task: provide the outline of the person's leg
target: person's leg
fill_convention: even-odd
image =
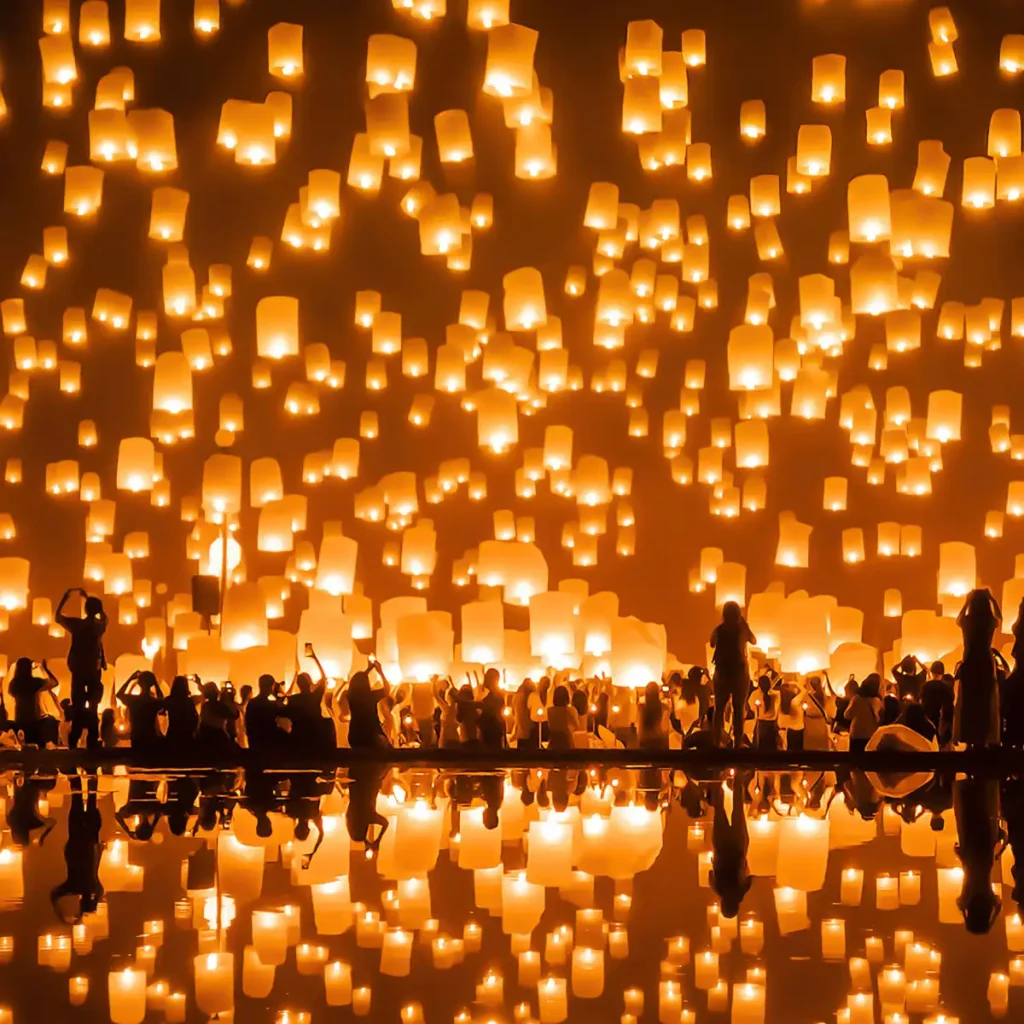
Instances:
[[[87,741],[87,748],[91,750],[99,749],[100,741],[99,716],[96,707],[90,707],[83,710]]]
[[[734,748],[739,749],[742,745],[744,734],[744,728],[747,688],[747,678],[736,679],[731,695],[733,722]]]
[[[432,718],[419,719],[417,723],[421,747],[425,749],[430,749],[436,746],[434,730],[434,723]]]

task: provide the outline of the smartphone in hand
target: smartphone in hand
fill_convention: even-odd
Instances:
[[[304,655],[307,657],[314,657],[314,652],[312,643],[306,642],[304,645]]]

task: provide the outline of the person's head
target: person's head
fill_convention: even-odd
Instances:
[[[310,693],[312,689],[312,680],[309,674],[304,672],[298,673],[297,680],[296,680],[299,691],[304,694]]]
[[[26,657],[17,658],[12,676],[12,681],[30,678],[33,674],[33,663],[31,659]]]
[[[741,619],[741,610],[739,604],[734,601],[727,601],[722,608],[722,619],[724,623],[731,625],[735,625],[739,623]]]
[[[568,707],[570,702],[570,697],[568,689],[564,685],[560,685],[555,688],[553,695],[553,706],[558,707]]]
[[[170,688],[170,696],[177,699],[188,698],[190,694],[188,681],[186,677],[182,675],[178,675],[173,678]]]
[[[498,689],[500,682],[500,671],[493,667],[486,670],[483,680],[484,689],[494,692]]]
[[[94,596],[89,596],[85,598],[84,606],[85,618],[91,618],[98,617],[103,614],[103,604],[101,598]]]
[[[812,675],[807,677],[807,684],[810,691],[819,702],[823,702],[825,698],[823,685],[821,677],[817,675]]]
[[[772,684],[771,677],[766,673],[758,677],[757,685],[758,689],[764,694],[767,694],[771,688]]]
[[[571,696],[571,704],[580,716],[588,714],[589,706],[586,692],[581,689],[574,689]]]
[[[100,723],[103,728],[113,728],[115,721],[115,711],[111,708],[105,708],[100,715]]]
[[[294,834],[296,841],[303,842],[309,837],[310,831],[310,824],[307,819],[301,818],[295,822]]]
[[[357,698],[370,696],[371,688],[368,673],[364,671],[357,671],[352,676],[349,682],[348,689],[349,698],[353,697]]]
[[[970,593],[966,601],[964,610],[969,618],[974,620],[975,625],[991,623],[996,617],[993,607],[993,598],[987,588],[977,588]]]
[[[859,695],[868,699],[880,697],[881,689],[881,679],[878,673],[870,673],[859,686]]]
[[[942,679],[945,675],[945,668],[944,664],[940,659],[932,663],[930,667],[930,674],[933,679]]]
[[[673,693],[682,691],[682,677],[680,673],[674,670],[669,676],[668,683],[670,689]]]
[[[545,676],[541,678],[538,687],[538,693],[540,694],[541,698],[546,700],[547,695],[551,685],[551,680]]]
[[[844,694],[847,699],[851,699],[858,695],[859,691],[859,686],[856,680],[852,677],[846,681],[844,688]]]
[[[698,700],[700,695],[703,683],[703,669],[699,666],[694,666],[690,668],[681,682],[681,694],[684,700],[688,703],[692,703]]]
[[[246,684],[241,687],[239,694],[240,698],[243,703],[247,703],[252,698],[253,692],[252,685]]]
[[[914,657],[911,655],[906,655],[900,662],[900,668],[903,673],[909,675],[915,674],[916,664]]]
[[[660,685],[655,681],[650,681],[645,688],[645,703],[660,703],[661,691]]]
[[[465,702],[472,702],[474,699],[473,687],[467,683],[461,686],[458,691],[458,700]]]
[[[271,674],[267,673],[259,676],[257,684],[258,688],[258,692],[261,697],[269,697],[273,692],[275,684],[275,677]]]
[[[157,680],[155,674],[151,671],[146,670],[140,673],[138,680],[139,686],[143,694],[149,694],[157,685]]]
[[[210,701],[218,701],[220,694],[220,692],[216,684],[212,682],[208,682],[202,685],[202,694],[205,700]]]

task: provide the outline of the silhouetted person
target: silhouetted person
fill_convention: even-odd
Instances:
[[[500,674],[497,668],[489,668],[484,674],[482,695],[480,701],[480,732],[482,744],[488,750],[502,750],[506,745],[505,700],[500,688]]]
[[[1001,614],[995,601],[987,589],[979,588],[971,592],[956,621],[963,633],[963,660],[957,672],[957,688],[954,717],[954,741],[964,743],[969,748],[998,744],[1000,727],[999,702],[996,667],[992,654],[993,637],[1001,620]]]
[[[13,800],[7,810],[6,823],[10,831],[12,841],[16,847],[23,848],[32,845],[36,832],[42,832],[38,839],[40,847],[56,824],[56,819],[39,813],[40,802],[53,788],[55,780],[51,777],[27,776],[19,776],[15,778]]]
[[[668,749],[668,733],[665,721],[666,708],[661,699],[661,685],[653,680],[645,686],[644,698],[638,709],[638,744],[640,749],[650,749],[663,750]]]
[[[721,913],[724,918],[731,919],[737,917],[741,905],[752,884],[752,880],[747,863],[749,839],[744,808],[744,787],[742,775],[738,774],[734,782],[732,811],[731,816],[726,813],[723,786],[719,784],[712,786],[711,799],[714,809],[712,833],[712,869],[709,876],[709,885],[719,898]]]
[[[963,883],[957,905],[963,915],[967,930],[974,934],[986,934],[991,928],[999,912],[1002,903],[992,890],[991,878],[1001,837],[998,819],[999,784],[997,780],[969,776],[954,782],[953,798],[958,834],[956,852],[963,868]]]
[[[132,751],[155,751],[163,739],[158,727],[158,717],[163,708],[163,701],[158,682],[155,675],[150,671],[137,671],[128,678],[118,691],[116,697],[126,706],[130,728],[130,742]],[[137,693],[130,692],[137,683],[139,689]]]
[[[103,896],[103,889],[97,876],[103,845],[100,841],[102,821],[97,805],[97,793],[93,786],[99,787],[96,777],[85,776],[86,797],[83,801],[83,777],[74,774],[70,780],[72,798],[67,818],[68,836],[64,851],[67,877],[65,882],[51,890],[51,902],[58,918],[65,924],[79,923],[85,914],[95,912]]]
[[[880,692],[881,681],[878,673],[871,673],[861,683],[856,694],[849,703],[844,713],[844,717],[849,723],[849,750],[856,753],[863,752],[869,741],[880,725],[883,708]]]
[[[921,687],[920,704],[923,710],[936,729],[936,738],[940,746],[945,746],[951,741],[955,701],[955,692],[952,678],[946,673],[943,661],[934,661],[929,670],[929,677]]]
[[[245,710],[245,729],[250,749],[263,754],[272,754],[280,751],[286,734],[278,722],[289,716],[283,704],[275,695],[276,681],[272,675],[265,674],[258,677],[258,694],[247,703]]]
[[[9,693],[14,702],[14,728],[22,737],[25,744],[43,747],[50,743],[56,745],[58,738],[57,720],[43,711],[40,702],[42,695],[53,691],[59,683],[44,660],[40,665],[48,678],[44,679],[34,675],[34,664],[29,658],[19,658],[15,664],[15,669],[9,684]]]
[[[167,728],[165,739],[168,751],[179,755],[190,752],[195,743],[199,720],[199,716],[196,706],[197,699],[190,692],[187,677],[178,675],[172,680],[170,691],[164,702],[164,709],[167,715]]]
[[[1000,708],[1003,720],[1003,741],[1005,745],[1016,747],[1024,746],[1024,598],[1018,607],[1017,619],[1012,630],[1014,638],[1011,654],[1014,660],[1013,670],[1004,679],[1000,688]]]
[[[373,660],[369,667],[375,669],[383,682],[382,688],[372,690],[368,673],[363,671],[356,672],[349,682],[346,695],[350,711],[349,738],[349,747],[356,750],[382,749],[390,746],[382,727],[379,714],[379,704],[390,695],[390,686],[378,663]]]
[[[99,706],[103,697],[102,671],[106,666],[102,642],[108,620],[100,598],[89,596],[83,588],[71,588],[64,593],[55,612],[54,620],[67,631],[72,640],[66,663],[71,674],[72,727],[69,736],[69,746],[73,749],[77,747],[81,734],[85,732],[89,749],[95,749],[99,744]],[[78,593],[84,598],[84,618],[72,617],[64,614],[64,607],[72,593]]]
[[[572,706],[568,687],[559,684],[554,690],[552,698],[552,706],[548,709],[549,749],[556,750],[573,749],[575,733],[580,729],[578,714]]]
[[[287,704],[287,713],[292,725],[291,737],[294,749],[298,752],[308,754],[323,754],[334,745],[334,735],[333,724],[322,716],[322,704],[326,689],[326,677],[315,654],[311,654],[321,673],[319,681],[315,685],[308,673],[299,673],[295,680],[297,692],[290,693]]]
[[[228,731],[228,722],[238,717],[238,709],[232,702],[224,699],[216,684],[211,682],[203,685],[202,689],[203,699],[199,709],[199,725],[197,735],[198,744],[206,754],[223,756],[235,752],[237,748]]]
[[[749,675],[747,661],[747,645],[756,643],[756,639],[745,620],[737,603],[730,601],[722,607],[722,621],[711,633],[710,644],[714,651],[715,734],[717,746],[724,746],[725,712],[731,703],[733,723],[733,746],[738,749],[742,742],[746,700],[749,687]]]
[[[924,666],[915,656],[908,654],[896,665],[892,669],[892,674],[897,686],[897,696],[900,701],[919,701],[921,691],[926,679],[926,672]]]

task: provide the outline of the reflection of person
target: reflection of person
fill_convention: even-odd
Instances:
[[[999,705],[996,668],[992,653],[993,637],[1002,617],[998,606],[987,589],[979,588],[970,593],[956,621],[963,634],[963,659],[956,674],[957,683],[954,716],[954,741],[964,743],[970,748],[998,743],[1000,730]]]
[[[1022,599],[1012,631],[1014,638],[1011,654],[1014,660],[1014,668],[1002,682],[1000,689],[1000,702],[1003,719],[1003,744],[1015,747],[1024,746],[1024,599]]]
[[[103,845],[100,841],[102,821],[97,805],[97,797],[98,779],[74,775],[70,781],[72,797],[68,817],[68,837],[64,851],[67,875],[65,882],[51,890],[51,902],[59,919],[66,924],[79,923],[85,914],[95,912],[103,896],[103,889],[97,876]],[[82,791],[83,782],[86,788],[85,800]]]
[[[1024,779],[1017,776],[1004,780],[1001,793],[1002,810],[1006,826],[1006,840],[1013,854],[1012,877],[1013,881],[1012,896],[1020,909],[1024,904]]]
[[[71,588],[64,593],[55,612],[54,620],[70,634],[71,642],[67,663],[71,676],[72,726],[69,738],[69,746],[76,749],[83,730],[86,734],[88,748],[95,749],[99,744],[98,708],[103,696],[102,671],[106,666],[102,642],[108,620],[100,598],[89,596],[83,588]],[[71,593],[79,593],[84,599],[84,617],[71,617],[63,612]]]
[[[974,934],[985,934],[989,932],[1001,908],[1001,902],[992,889],[992,871],[1002,846],[1002,833],[998,822],[999,784],[997,780],[969,776],[954,781],[953,800],[959,840],[955,849],[963,868],[963,885],[957,903],[968,931]]]
[[[714,808],[712,836],[712,867],[708,883],[719,898],[722,916],[728,919],[737,917],[742,902],[753,882],[747,863],[747,854],[749,843],[744,807],[745,784],[738,774],[733,789],[733,802],[731,816],[726,813],[723,785],[712,786],[710,797]]]
[[[347,771],[350,780],[349,793],[349,802],[346,812],[346,823],[351,841],[364,844],[368,852],[376,852],[389,825],[388,818],[379,813],[376,806],[379,793],[387,768],[375,765],[354,765]],[[375,825],[381,830],[375,836],[371,836],[370,832]]]

